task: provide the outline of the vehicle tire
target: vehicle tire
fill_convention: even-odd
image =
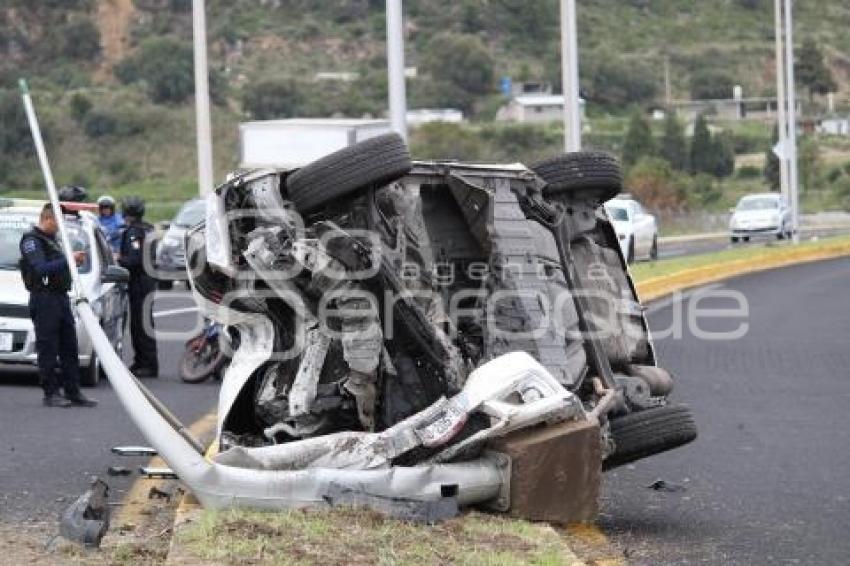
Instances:
[[[730,240],[732,244],[736,244],[739,242],[739,238],[735,236],[731,236]]]
[[[94,350],[92,350],[89,366],[80,367],[80,385],[84,387],[96,387],[99,383],[102,371],[100,365],[99,360]]]
[[[749,236],[746,236],[742,237],[742,239],[744,242],[748,242],[750,241],[750,237]]]
[[[226,354],[220,347],[205,343],[200,352],[196,353],[187,347],[180,359],[178,371],[181,380],[187,383],[201,383],[221,371],[227,360]]]
[[[310,211],[341,197],[370,186],[382,186],[402,177],[408,173],[412,166],[407,146],[399,135],[392,133],[371,138],[330,154],[294,172],[287,178],[286,185],[289,197],[299,211]]]
[[[697,438],[697,429],[691,410],[686,405],[668,405],[632,413],[610,420],[610,431],[616,450],[603,462],[603,469],[611,469],[656,454],[667,451],[691,442]]]
[[[174,281],[170,280],[158,280],[157,285],[158,283],[158,290],[169,291],[167,290],[172,290],[174,283]]]
[[[626,260],[627,264],[632,264],[635,260],[635,253],[634,238],[631,238],[627,250]]]
[[[653,238],[652,243],[649,254],[649,259],[652,261],[656,261],[658,258],[658,249],[657,234]]]
[[[531,170],[547,183],[544,193],[548,195],[565,194],[588,194],[602,202],[609,200],[622,191],[622,173],[618,160],[607,152],[585,151],[564,154],[541,161],[531,166]]]

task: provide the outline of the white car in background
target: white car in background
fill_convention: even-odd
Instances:
[[[777,193],[750,194],[741,198],[733,210],[730,220],[730,238],[732,243],[736,243],[740,240],[749,241],[750,237],[761,236],[771,236],[781,240],[792,236],[792,225],[790,209],[787,202],[783,196]]]
[[[37,359],[34,330],[29,311],[29,294],[24,285],[19,269],[20,241],[24,233],[37,223],[43,202],[6,199],[0,199],[0,370],[20,371],[37,369]],[[104,331],[120,355],[123,350],[128,301],[126,287],[129,272],[116,264],[108,244],[98,224],[96,216],[85,208],[93,206],[79,203],[62,203],[67,208],[76,208],[78,212],[66,215],[66,225],[73,250],[87,252],[87,258],[79,268],[81,282]],[[101,376],[101,369],[89,337],[75,313],[75,322],[79,352],[80,380],[82,386],[96,386]]]
[[[622,195],[606,202],[604,206],[616,232],[622,253],[628,263],[641,259],[655,260],[658,256],[658,229],[655,216],[645,211],[641,205],[633,197]]]

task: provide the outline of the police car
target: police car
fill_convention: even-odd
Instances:
[[[36,370],[37,362],[34,331],[28,308],[29,294],[25,288],[19,269],[20,250],[19,246],[22,235],[37,223],[44,202],[18,199],[0,199],[0,370]],[[102,326],[120,355],[123,349],[128,303],[126,288],[127,271],[117,265],[93,212],[95,205],[79,203],[62,203],[66,211],[65,219],[73,249],[87,252],[87,259],[79,268],[81,281]],[[90,340],[81,323],[75,320],[80,355],[81,385],[94,387],[100,380],[101,370]]]

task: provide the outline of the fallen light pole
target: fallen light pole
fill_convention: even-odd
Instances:
[[[213,190],[213,162],[211,132],[210,103],[207,54],[205,0],[193,0],[192,6],[193,18],[193,40],[196,122],[197,149],[198,155],[198,181],[199,193],[202,197]]]

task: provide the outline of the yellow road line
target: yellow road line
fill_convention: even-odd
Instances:
[[[152,487],[162,488],[170,480],[160,479],[148,479],[139,477],[130,487],[124,497],[120,509],[113,517],[111,521],[113,528],[120,529],[139,524],[147,514],[147,510],[151,501],[147,496]],[[207,436],[216,428],[216,413],[211,411],[193,423],[189,428],[190,433],[197,438]],[[161,457],[155,456],[146,464],[151,467],[162,467],[167,465]]]

